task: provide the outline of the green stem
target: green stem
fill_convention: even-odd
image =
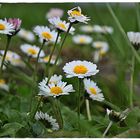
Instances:
[[[105,100],[104,99],[103,103],[109,106],[113,109],[117,111],[120,111],[120,109],[115,105]]]
[[[47,69],[49,74],[49,68],[52,57],[54,52],[59,38],[60,32],[61,31],[58,31],[57,36],[55,42],[55,43],[52,50],[50,55],[49,58],[46,68],[45,72],[46,72],[47,74],[46,70],[47,72]]]
[[[2,60],[0,70],[0,77],[2,73],[2,70],[4,63],[7,52],[10,44],[11,38],[12,37],[8,35],[7,38],[7,42],[4,54],[2,58]]]
[[[132,65],[131,73],[130,82],[130,107],[133,108],[133,99],[134,85],[134,74],[135,60],[135,56],[132,56],[132,63],[131,61]]]
[[[88,120],[91,121],[92,120],[91,117],[90,108],[89,104],[89,100],[88,99],[84,100],[86,101],[86,108]]]
[[[106,129],[103,134],[103,136],[104,138],[111,127],[113,123],[114,122],[110,121]]]

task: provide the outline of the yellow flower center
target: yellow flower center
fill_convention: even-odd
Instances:
[[[48,62],[50,57],[48,56],[47,56],[42,59],[46,62]]]
[[[0,80],[0,85],[1,85],[5,84],[5,80],[1,79]]]
[[[73,73],[80,74],[84,74],[89,70],[83,65],[77,65],[78,66],[75,66],[73,71],[75,72]]]
[[[85,41],[85,38],[80,38],[79,41],[81,43],[85,43],[86,39]]]
[[[33,55],[37,54],[37,51],[35,49],[31,48],[29,48],[28,51],[29,54]]]
[[[106,52],[101,50],[99,54],[101,55],[99,56],[103,56],[107,53]]]
[[[96,89],[92,87],[89,89],[91,93],[96,95]]]
[[[52,87],[50,90],[52,91],[50,92],[54,94],[58,94],[62,93],[62,89],[60,87],[56,86],[57,87]]]
[[[72,16],[81,16],[81,12],[76,10],[74,10],[69,14]]]
[[[61,23],[58,23],[58,26],[61,28],[66,30],[66,28],[65,24]]]
[[[1,24],[0,25],[0,30],[5,30],[5,25]]]
[[[52,35],[48,32],[43,32],[42,35],[44,38],[49,40],[52,39]]]

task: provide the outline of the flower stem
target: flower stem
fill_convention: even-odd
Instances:
[[[113,123],[114,122],[110,121],[106,129],[103,134],[103,136],[104,138],[111,127]]]
[[[47,69],[49,74],[49,68],[52,57],[54,52],[59,38],[60,32],[59,30],[57,34],[57,35],[53,48],[49,57],[49,58],[46,68],[45,72],[47,73]]]
[[[8,35],[7,38],[7,42],[6,46],[3,57],[2,56],[2,60],[0,70],[0,77],[2,73],[2,70],[4,63],[7,52],[10,44],[11,38],[12,37]]]
[[[134,85],[134,75],[135,61],[135,56],[132,56],[132,62],[131,60],[132,66],[131,72],[130,83],[130,107],[133,108],[133,99]]]
[[[88,120],[91,121],[92,120],[91,117],[90,108],[89,104],[89,100],[88,99],[84,100],[86,101],[86,108]]]

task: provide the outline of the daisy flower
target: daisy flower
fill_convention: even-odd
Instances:
[[[39,83],[39,90],[40,90],[38,95],[41,95],[46,97],[51,96],[55,97],[54,98],[61,95],[69,95],[70,92],[74,92],[73,86],[70,84],[71,85],[67,85],[67,82],[57,81],[59,82],[50,82],[47,86],[46,83],[46,78],[43,83],[43,81]],[[55,80],[55,79],[56,78],[52,79]]]
[[[83,15],[80,7],[76,7],[70,10],[67,11],[69,12],[67,12],[69,16],[69,18],[68,18],[71,23],[78,23],[76,22],[88,23],[86,22],[90,20],[87,16]]]
[[[35,119],[38,121],[42,121],[47,128],[50,127],[51,127],[51,129],[55,131],[59,130],[59,126],[57,122],[56,123],[56,119],[55,119],[51,116],[50,116],[46,113],[44,113],[40,111],[41,112],[36,112]]]
[[[90,36],[84,35],[77,35],[73,37],[73,41],[75,44],[86,45],[90,44],[92,42],[92,38]]]
[[[14,32],[14,28],[13,24],[10,23],[5,20],[1,20],[0,18],[0,34],[3,34],[12,35],[12,32]]]
[[[15,35],[18,31],[19,33],[19,29],[20,31],[22,21],[18,18],[8,18],[10,19],[6,19],[8,23],[12,24],[14,27],[14,32],[12,32],[12,35]]]
[[[12,64],[10,65],[17,66],[22,66],[20,67],[24,66],[24,63],[22,61],[20,56],[16,53],[11,51],[7,51],[6,58],[5,56],[5,61],[9,62]],[[0,50],[0,53],[3,57],[4,53],[4,50]]]
[[[55,17],[60,17],[60,19],[63,15],[64,11],[61,9],[55,8],[51,8],[47,14],[46,13],[46,17],[47,19]]]
[[[98,87],[95,82],[94,82],[89,79],[84,79],[84,85],[85,89],[89,95],[89,96],[91,99],[99,101],[103,101],[104,99],[104,97],[102,93],[101,94],[101,89],[99,88]]]
[[[93,27],[93,31],[97,33],[101,33],[108,34],[106,33],[111,34],[113,33],[113,28],[109,26],[105,26],[95,25]]]
[[[80,27],[80,30],[85,33],[93,33],[93,26],[89,25],[84,25]]]
[[[9,91],[9,86],[7,85],[5,80],[4,79],[0,79],[0,89],[2,89],[8,91]]]
[[[54,18],[50,18],[49,21],[49,22],[56,27],[54,28],[58,28],[56,29],[63,32],[67,32],[67,31],[70,25],[70,23],[66,23],[66,21],[63,21],[59,18],[61,17],[52,17]],[[69,33],[73,34],[75,30],[73,27],[71,27]]]
[[[20,49],[26,54],[31,57],[36,58],[37,58],[37,56],[39,52],[40,48],[34,45],[24,44],[20,46]],[[40,57],[44,57],[45,55],[44,51],[42,50],[41,49],[40,56]]]
[[[40,58],[39,61],[39,62],[44,63],[48,63],[50,56],[45,56],[44,58]],[[54,65],[53,64],[55,63],[56,57],[54,54],[51,59],[50,64]],[[60,60],[58,60],[57,64],[60,64]]]
[[[17,35],[21,38],[27,41],[32,42],[36,39],[35,38],[34,34],[30,31],[23,29],[21,29],[18,33]]]
[[[41,38],[40,39],[44,40],[48,42],[48,41],[55,42],[57,36],[57,32],[53,31],[52,31],[46,26],[36,26],[34,29],[34,31],[36,34],[37,35]],[[60,40],[60,37],[59,38]]]
[[[63,69],[66,74],[67,78],[76,77],[81,78],[88,77],[94,75],[100,71],[96,69],[98,68],[97,67],[96,64],[91,63],[93,62],[84,61],[76,60],[78,61],[73,61],[65,64],[65,67],[64,65]]]
[[[130,31],[132,32],[127,32],[127,35],[130,41],[135,48],[136,49],[138,50],[140,46],[140,32],[134,32]]]

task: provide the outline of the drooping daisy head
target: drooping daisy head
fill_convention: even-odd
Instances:
[[[89,95],[89,96],[92,100],[103,101],[104,99],[104,97],[102,93],[101,94],[101,89],[99,88],[98,87],[95,82],[94,82],[89,79],[84,79],[84,86],[86,91]]]
[[[60,17],[60,19],[63,15],[64,11],[61,9],[55,8],[51,8],[47,14],[46,13],[46,17],[47,19],[55,17]]]
[[[16,53],[9,50],[9,52],[8,50],[5,58],[6,63],[7,62],[10,62],[11,65],[16,66],[22,66],[20,67],[24,66],[24,65],[23,61],[22,61],[20,56]],[[5,51],[4,50],[0,50],[0,54],[3,56]]]
[[[40,39],[44,40],[48,42],[48,41],[55,42],[57,35],[58,34],[54,31],[52,31],[46,26],[36,26],[34,29],[34,31],[36,34],[37,35],[41,38]]]
[[[44,113],[40,111],[41,112],[36,112],[35,117],[35,118],[37,121],[41,121],[46,127],[55,131],[59,130],[59,125],[56,121],[56,119],[55,119],[51,116],[46,113]]]
[[[57,27],[58,31],[67,32],[68,29],[70,25],[70,23],[66,23],[66,21],[63,21],[59,18],[61,17],[52,17],[54,18],[50,18],[49,21],[51,24],[55,26],[56,29]],[[73,34],[75,30],[73,27],[71,27],[69,33]]]
[[[104,41],[94,41],[92,45],[94,47],[92,48],[98,49],[102,49],[106,50],[108,47],[108,43]]]
[[[22,21],[18,18],[8,18],[10,19],[6,19],[8,23],[12,24],[14,27],[15,32],[12,33],[12,35],[14,35],[20,30]]]
[[[93,27],[93,31],[97,33],[110,34],[114,33],[113,32],[113,28],[109,26],[105,26],[95,25]]]
[[[14,28],[13,24],[10,23],[5,20],[1,20],[0,18],[0,34],[13,35],[11,34],[15,31]]]
[[[91,63],[93,62],[84,61],[76,60],[78,61],[73,61],[65,64],[65,67],[64,65],[63,69],[66,74],[67,78],[76,77],[81,78],[88,77],[94,75],[100,71],[96,69],[98,68],[97,67],[96,64]]]
[[[47,83],[48,79],[46,78],[41,82],[39,84],[39,94],[37,95],[41,95],[46,97],[51,96],[55,97],[54,98],[61,95],[69,95],[70,92],[74,92],[73,86],[70,84],[71,85],[67,85],[67,82],[62,82],[60,79],[63,77],[59,77],[54,75],[55,76],[51,79],[50,80],[48,84]]]
[[[130,31],[132,32],[127,32],[127,35],[130,41],[136,50],[138,50],[140,47],[140,32],[134,32]]]
[[[81,27],[80,25],[80,30],[85,33],[93,33],[93,26],[89,25],[82,25]]]
[[[5,80],[4,79],[0,79],[0,89],[2,89],[8,91],[9,91],[9,86],[7,85]]]
[[[36,58],[37,58],[37,56],[39,52],[40,48],[34,45],[24,44],[20,46],[20,49],[26,54],[31,57]],[[44,51],[42,50],[41,49],[40,56],[40,57],[44,57],[45,55]]]
[[[76,44],[83,45],[87,45],[91,43],[92,42],[92,38],[90,36],[86,35],[77,35],[73,37],[73,42]]]
[[[90,20],[87,16],[83,15],[80,7],[76,7],[70,10],[68,10],[68,12],[69,18],[68,18],[71,23],[78,23],[76,22],[88,23],[86,22]]]
[[[30,31],[26,30],[22,28],[18,33],[17,35],[21,38],[27,41],[32,42],[36,39],[35,38],[34,34]]]
[[[39,59],[39,62],[44,63],[48,63],[48,62],[50,58],[50,56],[46,56],[44,57]],[[54,65],[53,64],[55,63],[56,57],[57,56],[53,55],[50,61],[50,64]],[[61,62],[60,58],[57,63],[58,66]]]

